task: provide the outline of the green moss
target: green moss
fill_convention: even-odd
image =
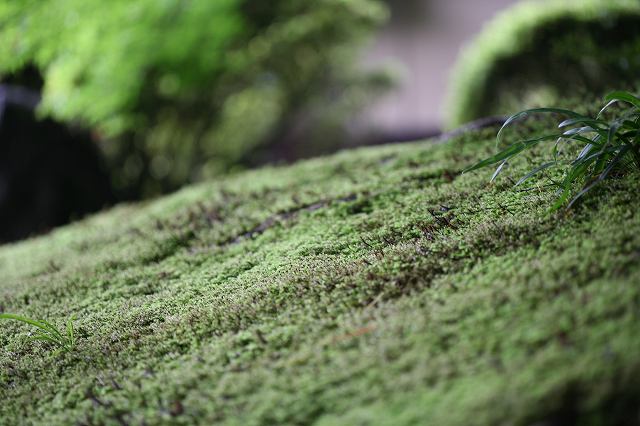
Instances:
[[[447,125],[456,127],[468,121],[491,115],[510,114],[525,108],[554,105],[575,108],[571,101],[578,92],[582,96],[599,96],[608,90],[633,89],[638,87],[638,73],[640,69],[640,3],[634,0],[545,0],[524,2],[504,12],[488,25],[477,39],[465,49],[452,80],[448,106]]]
[[[459,170],[494,151],[495,129],[469,133],[441,145],[421,143],[356,150],[280,168],[267,168],[186,189],[169,197],[141,205],[125,205],[38,238],[0,248],[0,309],[59,322],[75,313],[79,339],[76,351],[55,357],[46,346],[27,340],[27,330],[13,322],[0,326],[0,424],[277,424],[400,424],[477,425],[545,423],[616,424],[636,416],[640,394],[640,337],[637,327],[640,304],[640,216],[638,212],[640,174],[611,181],[574,211],[555,215],[545,214],[554,192],[541,187],[527,192],[514,192],[505,181],[489,187],[487,172],[461,175]],[[519,177],[537,154],[531,153],[505,173]]]

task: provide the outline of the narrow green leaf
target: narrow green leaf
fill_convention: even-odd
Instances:
[[[74,334],[73,321],[75,320],[75,316],[71,316],[67,321],[66,327],[67,333],[67,337],[71,346],[75,346],[75,338]]]
[[[38,320],[47,327],[48,327],[51,332],[57,337],[61,339],[63,338],[63,336],[61,332],[59,331],[57,327],[56,327],[52,324],[44,320]]]
[[[463,170],[462,173],[464,173],[482,168],[491,165],[495,164],[501,161],[510,159],[525,149],[532,147],[540,142],[553,139],[556,139],[562,135],[556,134],[552,134],[536,138],[516,142],[497,154]]]
[[[585,157],[594,147],[594,145],[590,143],[584,146],[584,147],[579,154],[577,158],[579,160]]]
[[[478,163],[468,168],[463,170],[463,174],[464,173],[482,168],[491,165],[495,164],[501,161],[509,158],[525,149],[525,145],[521,143],[517,143],[512,145],[508,148],[501,152]]]
[[[617,102],[617,100],[611,100],[613,101],[609,101],[599,112],[597,116],[598,120],[613,104],[614,106]]]
[[[592,182],[580,191],[571,201],[567,207],[569,209],[583,196],[597,185],[603,181],[615,167],[624,157],[630,148],[628,146],[624,146],[620,151],[618,155],[611,161],[606,169]]]
[[[63,344],[59,341],[49,336],[43,335],[42,334],[38,335],[29,337],[29,340],[36,341],[43,341],[54,344],[54,345],[59,346],[63,346]]]
[[[632,94],[626,91],[616,91],[608,94],[605,98],[605,102],[624,102],[628,103],[632,105],[636,108],[640,109],[640,99]]]
[[[553,161],[551,162],[545,163],[540,166],[537,167],[518,180],[518,181],[515,185],[516,187],[519,186],[526,181],[538,173],[544,170],[552,167],[557,165],[557,161]]]
[[[610,145],[613,141],[618,131],[622,126],[622,123],[618,122],[614,122],[610,127],[607,133],[607,145]]]
[[[582,143],[586,145],[594,145],[599,146],[603,145],[598,141],[601,139],[600,135],[596,135],[594,138],[590,139],[580,135],[571,135],[571,136],[560,138],[563,139],[570,140],[574,140]]]
[[[607,129],[600,129],[589,126],[585,126],[583,127],[579,127],[570,129],[564,132],[562,136],[571,137],[574,135],[578,135],[595,133],[604,138],[607,134]]]
[[[507,166],[507,160],[504,160],[498,167],[495,171],[490,180],[490,182],[493,182],[501,172],[503,169],[506,164]]]
[[[589,120],[590,118],[569,110],[556,108],[534,108],[536,109],[531,109],[520,112],[509,117],[505,122],[499,131],[497,137],[498,141],[501,140],[501,136],[504,130],[514,122],[526,116],[537,113],[554,113],[568,116],[574,118],[583,118]]]
[[[587,156],[577,158],[570,164],[574,167],[584,162],[590,162],[596,159],[609,156],[615,154],[620,150],[620,146],[610,147],[598,151]]]
[[[39,321],[13,314],[8,314],[0,314],[0,319],[5,319],[14,320],[25,323],[46,331],[50,331],[47,325],[42,323]]]
[[[588,125],[595,128],[599,128],[600,125],[604,127],[609,126],[607,122],[603,120],[594,119],[582,117],[578,118],[573,118],[567,119],[561,122],[557,127],[560,128],[572,126],[577,124]]]

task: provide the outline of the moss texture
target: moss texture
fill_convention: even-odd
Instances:
[[[454,127],[475,119],[492,115],[509,114],[518,109],[553,105],[576,108],[568,100],[595,94],[599,97],[609,90],[632,89],[639,87],[640,61],[640,3],[636,0],[534,0],[520,3],[501,14],[483,30],[482,34],[466,48],[452,80],[448,106],[447,125]]]
[[[638,212],[640,174],[612,181],[570,213],[546,214],[554,192],[541,185],[519,193],[511,189],[508,176],[518,176],[537,159],[535,152],[515,163],[497,185],[487,185],[489,172],[460,175],[461,169],[494,151],[495,128],[472,132],[439,145],[428,142],[351,151],[282,168],[267,168],[186,189],[169,197],[141,205],[125,205],[39,238],[0,248],[0,310],[62,322],[75,313],[80,343],[75,351],[56,355],[43,343],[29,341],[27,328],[14,322],[0,323],[0,424],[60,425],[65,424],[371,424],[495,425],[634,424],[639,419],[640,393],[640,216]],[[520,129],[532,133],[541,123]]]

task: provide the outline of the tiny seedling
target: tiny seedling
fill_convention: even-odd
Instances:
[[[562,168],[564,172],[562,179],[552,184],[558,187],[558,197],[551,210],[557,210],[568,202],[567,208],[571,208],[579,199],[614,172],[618,173],[632,168],[640,169],[640,99],[629,92],[619,91],[608,94],[605,99],[606,104],[595,118],[582,115],[570,110],[551,108],[540,108],[523,111],[508,118],[498,133],[496,145],[500,144],[504,130],[514,122],[532,113],[550,113],[568,117],[557,126],[559,130],[553,133],[513,143],[495,155],[480,162],[463,171],[466,172],[498,164],[490,181],[494,181],[511,159],[526,150],[546,141],[554,141],[551,160],[539,165],[522,177],[514,186],[519,186],[537,174],[545,170],[557,167]],[[602,117],[616,104],[623,106],[613,114],[613,118],[607,120]],[[569,152],[576,152],[574,156],[568,158],[562,154],[562,144],[569,145]]]
[[[66,323],[66,329],[64,333],[50,323],[44,320],[36,320],[13,314],[0,314],[0,319],[13,320],[27,324],[35,328],[35,335],[30,337],[31,340],[42,341],[50,343],[57,347],[59,350],[68,352],[74,349],[76,341],[75,338],[73,324],[75,317],[73,316],[68,319]]]

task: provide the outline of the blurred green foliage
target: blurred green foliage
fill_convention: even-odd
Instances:
[[[578,108],[574,100],[590,97],[594,102],[608,91],[623,89],[635,90],[640,74],[640,0],[538,0],[520,3],[497,16],[465,50],[454,74],[449,95],[447,124],[451,129],[471,120],[492,115],[506,115],[522,109],[553,105],[568,108]]]
[[[40,114],[93,127],[114,173],[115,189],[129,197],[145,196],[175,189],[185,183],[227,171],[250,158],[260,146],[273,146],[295,122],[303,118],[328,131],[344,127],[345,117],[366,99],[372,88],[385,86],[381,73],[365,74],[353,68],[355,48],[386,16],[386,9],[376,0],[277,0],[268,2],[256,0],[12,0],[0,2],[0,75],[10,76],[34,64],[40,71],[45,81]]]

